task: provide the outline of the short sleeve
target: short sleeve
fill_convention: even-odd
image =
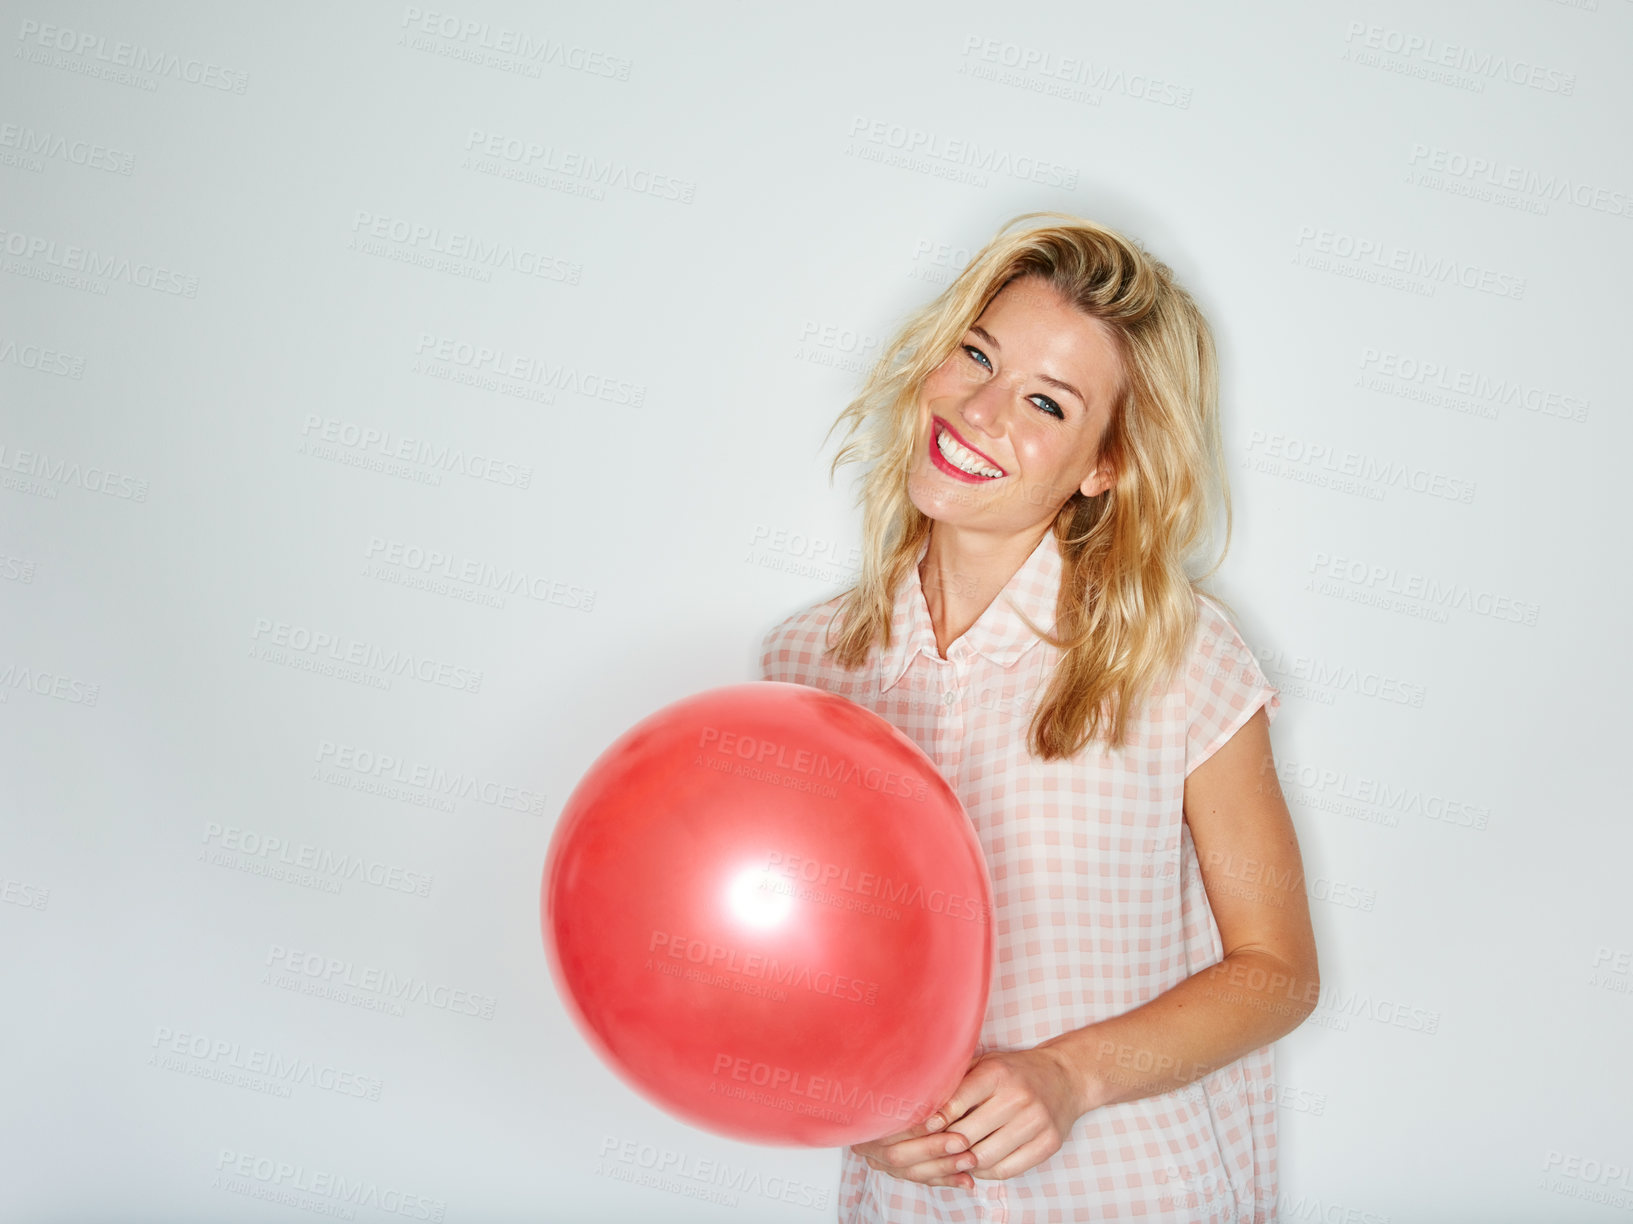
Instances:
[[[1279,691],[1269,683],[1257,659],[1223,611],[1209,599],[1199,596],[1198,625],[1186,666],[1185,692],[1187,709],[1186,776],[1215,752],[1263,705],[1272,723],[1280,707]]]

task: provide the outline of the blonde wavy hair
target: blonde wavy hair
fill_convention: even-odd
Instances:
[[[1017,277],[1039,277],[1076,308],[1110,326],[1119,356],[1123,380],[1100,451],[1117,472],[1112,487],[1092,499],[1075,490],[1052,523],[1063,561],[1053,635],[1027,621],[1029,628],[1063,653],[1028,730],[1029,751],[1043,760],[1070,758],[1097,736],[1120,748],[1148,693],[1169,679],[1185,655],[1197,621],[1196,596],[1205,580],[1217,570],[1229,545],[1232,511],[1219,434],[1217,356],[1210,328],[1190,294],[1177,283],[1170,268],[1126,236],[1096,223],[1060,212],[1030,212],[1011,219],[938,297],[909,317],[879,356],[861,389],[827,431],[848,423],[846,438],[830,469],[830,480],[844,462],[869,462],[860,493],[864,532],[859,582],[845,594],[830,629],[829,651],[846,670],[860,666],[875,646],[888,649],[895,594],[916,563],[933,524],[908,496],[907,477],[915,456],[920,391],[925,378],[952,353],[998,291]],[[1186,570],[1201,542],[1212,540],[1211,496],[1217,491],[1224,507],[1224,541],[1213,564],[1194,576]]]

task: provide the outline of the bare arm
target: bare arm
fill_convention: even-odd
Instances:
[[[1301,1023],[1314,1007],[1319,991],[1317,958],[1295,830],[1277,780],[1265,711],[1262,706],[1231,738],[1187,777],[1183,800],[1207,894],[1222,937],[1224,958],[1127,1013],[1062,1035],[1040,1045],[1064,1061],[1083,1111],[1170,1091],[1283,1036]]]
[[[946,1104],[922,1123],[878,1141],[852,1146],[874,1168],[930,1185],[974,1188],[975,1181],[1009,1178],[1045,1160],[1064,1143],[1078,1117],[1101,1106],[1169,1092],[1295,1029],[1314,1007],[1319,989],[1316,954],[1295,831],[1277,781],[1268,733],[1268,716],[1262,707],[1186,779],[1183,802],[1204,884],[1222,938],[1223,959],[1127,1013],[1062,1034],[1031,1049],[990,1053],[976,1060]]]

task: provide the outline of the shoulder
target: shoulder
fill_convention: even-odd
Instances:
[[[1237,689],[1257,689],[1264,686],[1265,679],[1257,657],[1223,606],[1211,596],[1199,591],[1195,593],[1197,620],[1184,663],[1185,689],[1191,701],[1207,700]]]
[[[1207,744],[1197,759],[1204,757],[1262,703],[1273,720],[1279,704],[1279,691],[1270,683],[1255,652],[1245,640],[1225,608],[1213,598],[1197,592],[1197,625],[1186,661],[1184,691],[1193,734]]]
[[[1204,592],[1195,590],[1196,622],[1191,640],[1188,662],[1193,666],[1200,662],[1216,662],[1238,657],[1245,652],[1251,657],[1245,642],[1230,615],[1218,601]]]
[[[818,665],[825,651],[828,631],[844,599],[842,594],[799,611],[779,621],[763,637],[761,645],[761,679],[805,683],[805,677]]]

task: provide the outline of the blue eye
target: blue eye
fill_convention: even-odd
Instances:
[[[1056,402],[1046,396],[1040,394],[1030,398],[1035,402],[1042,401],[1037,405],[1046,412],[1060,419],[1064,419],[1064,412]],[[968,344],[961,346],[963,350],[980,363],[984,369],[991,370],[992,366],[983,352],[977,348]]]

